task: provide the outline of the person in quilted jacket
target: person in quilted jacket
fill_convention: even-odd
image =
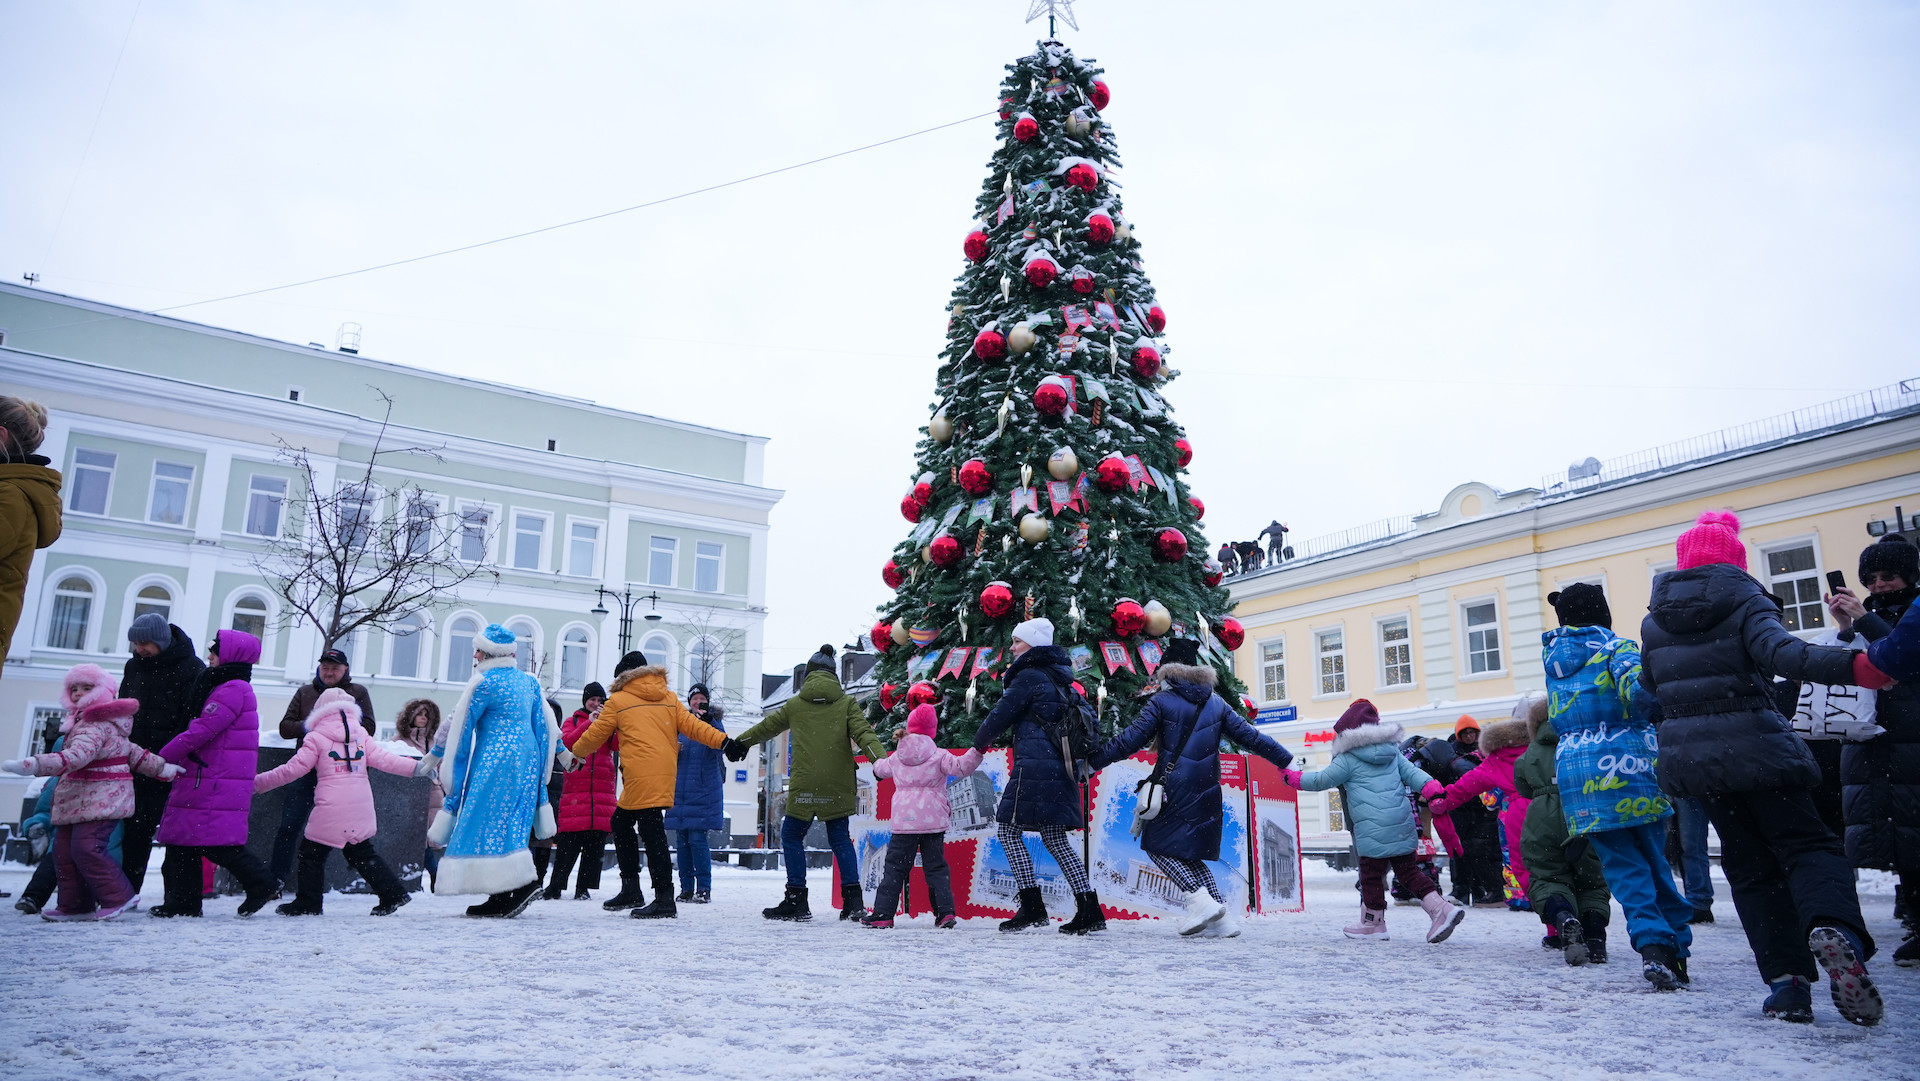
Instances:
[[[600,884],[605,846],[617,804],[616,735],[603,746],[578,760],[574,768],[566,773],[558,809],[558,829],[553,869],[543,896],[551,900],[560,899],[577,860],[580,866],[573,899],[586,901]],[[570,744],[580,738],[600,714],[607,696],[603,685],[593,681],[582,690],[582,706],[561,724],[563,742]]]
[[[978,769],[984,754],[975,748],[957,755],[936,746],[937,714],[933,705],[923,704],[910,711],[905,734],[892,754],[872,764],[875,777],[894,780],[890,824],[892,830],[873,914],[864,922],[872,929],[892,928],[897,900],[917,854],[920,859],[938,927],[947,930],[957,924],[949,867],[944,856],[944,834],[951,818],[946,786],[951,780],[970,776]]]

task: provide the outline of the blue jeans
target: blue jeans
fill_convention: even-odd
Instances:
[[[1681,870],[1687,901],[1697,909],[1711,906],[1714,896],[1711,879],[1707,840],[1708,818],[1704,807],[1698,799],[1682,797],[1673,799],[1682,857]]]
[[[679,882],[682,892],[711,891],[711,856],[707,830],[689,829],[676,830],[676,846]]]
[[[807,866],[804,839],[812,821],[788,815],[783,817],[781,832],[783,859],[787,872],[787,885],[795,887],[805,887]],[[850,838],[850,817],[845,816],[824,821],[829,841],[842,881],[857,887],[860,881],[856,853]]]
[[[1694,910],[1677,888],[1664,854],[1665,824],[1664,820],[1627,828],[1587,834],[1598,855],[1607,884],[1624,911],[1633,948],[1638,950],[1648,945],[1661,944],[1673,947],[1680,958],[1689,957],[1692,934],[1689,922]]]

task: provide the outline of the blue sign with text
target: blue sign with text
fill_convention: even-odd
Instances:
[[[1256,717],[1256,723],[1261,724],[1291,722],[1297,720],[1298,711],[1296,706],[1287,705],[1263,708],[1258,711]]]
[[[748,779],[748,771],[744,769],[737,769],[735,772],[735,778],[736,782],[745,783]]]

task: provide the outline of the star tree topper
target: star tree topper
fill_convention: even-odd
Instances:
[[[1054,34],[1054,20],[1058,18],[1077,31],[1079,27],[1072,11],[1073,0],[1032,0],[1029,12],[1025,21],[1031,22],[1044,14],[1049,20],[1049,36]]]

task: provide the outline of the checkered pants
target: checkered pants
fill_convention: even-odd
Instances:
[[[1151,861],[1158,867],[1185,893],[1192,893],[1203,889],[1217,901],[1225,900],[1206,862],[1196,859],[1174,857],[1148,852]]]
[[[1007,822],[1000,822],[998,829],[998,838],[1006,854],[1017,884],[1023,890],[1037,885],[1034,867],[1023,832],[1034,832],[1039,834],[1046,849],[1062,869],[1072,890],[1077,894],[1091,892],[1084,864],[1069,842],[1067,827],[1054,825],[1037,827],[1030,831],[1025,831]]]

